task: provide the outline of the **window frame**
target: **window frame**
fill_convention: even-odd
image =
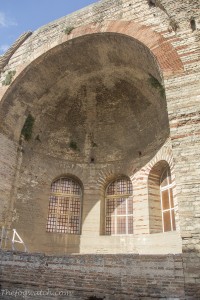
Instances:
[[[160,177],[160,197],[161,205],[162,223],[162,227],[163,233],[166,232],[171,232],[176,231],[176,227],[175,212],[175,206],[172,207],[172,199],[174,203],[173,191],[175,184],[176,183],[172,181],[171,176],[171,171],[169,166],[167,166],[163,171]],[[164,215],[165,212],[170,212],[170,224],[171,230],[165,230]],[[168,195],[169,207],[168,209],[164,209],[163,200],[163,193],[164,191],[168,191]],[[166,185],[162,187],[161,185],[164,173],[167,172],[167,185]],[[173,210],[174,218],[174,227],[173,224],[173,219],[172,212]],[[171,179],[171,184],[170,182]],[[169,179],[170,177],[170,181]],[[171,190],[171,194],[170,192]],[[172,198],[171,197],[172,194]],[[175,226],[175,230],[174,228]]]
[[[46,232],[49,233],[59,234],[80,235],[81,233],[82,211],[82,188],[79,182],[75,179],[68,176],[63,176],[58,178],[51,183],[51,189],[49,197],[48,213],[46,227]],[[63,179],[67,181],[68,179],[71,183],[70,184],[70,193],[66,192],[56,191],[52,191],[53,183],[54,185],[57,181],[58,182],[58,186]],[[73,216],[79,218],[79,222],[78,229],[76,233],[70,232],[70,217],[74,217]],[[67,221],[65,225],[67,226],[67,231],[65,232],[60,231],[58,227],[58,221],[60,216],[65,216],[67,217]],[[65,213],[61,213],[60,211],[61,205],[58,204],[65,198],[69,198],[68,201],[68,208]],[[79,199],[79,215],[72,211],[70,211],[72,201]],[[57,211],[54,213],[50,212],[51,198],[52,197],[58,198],[57,199],[56,206],[55,210]],[[56,221],[55,228],[49,226],[51,228],[48,228],[48,224],[50,217],[52,218],[53,214],[55,217]],[[72,189],[74,184],[78,186],[78,189],[79,193],[80,194],[72,193]],[[61,183],[60,185],[60,190],[61,188]]]
[[[110,182],[107,186],[105,191],[105,195],[104,199],[105,203],[105,221],[104,219],[105,225],[105,235],[108,236],[125,236],[132,235],[133,233],[133,186],[131,181],[130,178],[124,177],[120,177]],[[118,230],[117,219],[124,217],[125,217],[125,224],[126,232],[124,233],[117,233]],[[126,189],[127,193],[117,193],[117,183],[121,180],[126,180]],[[118,214],[117,210],[119,206],[117,206],[117,201],[118,203],[119,199],[124,199],[125,201],[125,206],[126,214]],[[115,207],[113,215],[107,213],[107,201],[111,201],[109,200],[114,200],[115,203],[114,206]],[[114,185],[114,194],[108,194],[108,190],[113,183]],[[132,217],[132,224],[131,233],[129,233],[129,218]],[[108,233],[107,228],[107,219],[110,218],[110,233]],[[129,201],[132,201],[132,211],[130,214],[129,211]],[[114,233],[112,233],[112,218],[114,218]],[[128,194],[128,191],[131,186],[131,190]]]

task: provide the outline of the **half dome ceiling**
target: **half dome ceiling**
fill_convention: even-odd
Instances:
[[[132,38],[118,34],[105,33],[103,34],[94,34],[75,39],[56,47],[43,55],[27,67],[20,78],[17,78],[8,91],[3,103],[2,110],[3,123],[2,130],[13,139],[18,140],[27,113],[31,112],[35,118],[33,139],[30,143],[34,144],[34,149],[56,157],[60,157],[70,160],[83,161],[87,162],[90,156],[94,156],[97,162],[121,160],[138,156],[138,152],[147,151],[149,147],[157,147],[162,145],[168,136],[169,132],[166,102],[157,89],[149,83],[149,73],[161,81],[158,67],[154,58],[146,47]],[[72,142],[77,145],[75,150],[69,146]],[[40,138],[40,143],[34,139],[38,134]]]

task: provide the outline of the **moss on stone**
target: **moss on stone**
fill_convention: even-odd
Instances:
[[[72,26],[68,26],[67,28],[66,26],[64,33],[65,31],[65,34],[69,35],[74,29],[74,27]]]
[[[32,135],[33,127],[35,119],[34,118],[30,113],[27,117],[21,132],[21,134],[25,137],[23,138],[27,141],[31,139]]]
[[[148,80],[151,86],[156,89],[159,90],[161,96],[164,97],[165,97],[165,90],[163,86],[154,76],[149,73],[149,75],[148,73],[149,77]]]
[[[14,70],[12,71],[8,71],[8,73],[6,75],[5,79],[2,83],[2,85],[6,86],[10,85],[12,81],[14,76],[16,73],[16,71]]]

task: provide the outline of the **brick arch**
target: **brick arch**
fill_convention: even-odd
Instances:
[[[154,55],[164,76],[169,76],[175,74],[182,73],[184,70],[183,64],[178,54],[175,49],[170,42],[170,39],[164,38],[162,34],[153,30],[150,26],[142,25],[134,21],[116,20],[111,20],[100,23],[92,23],[75,28],[69,35],[64,34],[55,39],[53,44],[49,43],[39,47],[34,51],[32,53],[24,62],[16,67],[16,79],[20,74],[22,75],[24,70],[28,66],[38,58],[49,51],[55,47],[64,43],[69,42],[76,38],[81,37],[86,35],[102,33],[116,33],[125,35],[131,37],[145,45],[150,52]],[[0,96],[3,97],[9,87],[5,86],[3,89]],[[31,44],[31,37],[30,42]]]
[[[169,168],[172,174],[173,169],[173,165],[171,164],[170,166],[170,161],[168,162],[169,161],[162,159],[164,160],[159,160],[151,169],[148,178],[148,191],[149,213],[149,223],[150,233],[153,233],[162,232],[162,227],[163,227],[161,202],[160,187],[160,182],[163,172],[167,168]],[[178,219],[178,205],[177,201],[174,187],[175,185],[175,179],[173,175],[172,176],[173,192],[174,206],[176,213],[176,218],[175,216],[176,222],[176,229],[179,222]]]
[[[157,177],[158,182],[160,182],[160,177],[162,176],[163,170],[167,168],[168,166],[170,169],[171,170],[169,163],[166,160],[162,159],[164,160],[159,160],[151,169],[148,177],[148,181],[152,178],[153,178],[154,175],[158,176]]]
[[[50,172],[47,176],[46,178],[48,179],[47,183],[50,187],[52,183],[61,177],[68,177],[73,179],[79,183],[83,191],[84,189],[84,181],[83,170],[81,167],[70,162],[67,162],[67,164],[64,163],[59,165],[59,167],[56,163],[54,166],[53,165]]]
[[[67,36],[63,36],[62,42],[66,42],[75,38],[90,34],[97,33],[102,33],[106,32],[123,34],[133,38],[137,40],[146,46],[155,56],[164,75],[168,76],[174,74],[183,72],[184,68],[181,60],[178,54],[168,39],[164,38],[161,33],[152,30],[152,28],[148,26],[142,25],[133,21],[115,20],[110,21],[106,21],[100,24],[96,23],[88,24],[74,29],[71,34]]]
[[[162,232],[162,213],[160,195],[160,179],[164,170],[169,166],[168,162],[165,160],[159,160],[151,169],[148,178],[148,193],[149,213],[149,227],[150,233],[157,233]]]
[[[108,184],[117,179],[122,177],[126,177],[131,179],[131,178],[128,173],[127,175],[126,167],[122,165],[118,165],[118,167],[114,166],[105,168],[106,169],[101,170],[97,176],[97,183],[98,189],[102,192],[100,193],[104,196],[106,188],[107,188]]]
[[[140,233],[150,233],[150,221],[149,216],[150,218],[149,187],[149,180],[150,174],[153,168],[160,162],[165,162],[166,165],[169,165],[171,172],[172,180],[175,181],[174,164],[173,156],[172,151],[171,141],[169,138],[153,158],[150,161],[134,174],[133,173],[131,177],[133,184],[133,196],[135,200],[135,209],[139,210],[140,214],[138,218],[135,222],[137,226],[135,232]],[[174,201],[175,205],[176,217],[177,231],[180,231],[179,222],[178,204],[176,186],[174,188]],[[143,210],[140,210],[142,204]],[[141,220],[146,220],[145,223]],[[148,214],[148,220],[146,217]]]
[[[51,182],[51,185],[55,182],[61,178],[65,178],[73,180],[73,181],[78,183],[82,191],[82,195],[84,191],[84,185],[81,179],[76,175],[75,175],[72,173],[66,172],[68,173],[64,172],[66,173],[62,173],[53,178]]]
[[[173,177],[174,175],[174,164],[172,152],[171,140],[169,138],[162,147],[152,159],[144,166],[137,172],[131,176],[133,182],[139,181],[137,180],[141,177],[143,181],[147,182],[148,180],[149,175],[153,167],[160,161],[166,161],[168,164],[171,170],[172,174]]]
[[[182,63],[177,53],[170,43],[161,34],[154,31],[150,27],[131,21],[125,21],[121,20],[115,21],[105,21],[101,23],[93,23],[75,28],[69,35],[62,33],[62,35],[55,39],[54,43],[47,43],[33,51],[29,57],[25,59],[24,63],[17,66],[16,67],[17,74],[15,79],[11,85],[0,88],[1,105],[4,105],[4,101],[9,98],[9,93],[18,86],[20,80],[26,77],[27,72],[34,68],[35,66],[39,65],[51,55],[56,49],[62,48],[63,52],[67,45],[73,44],[73,39],[83,38],[90,35],[96,35],[106,33],[110,33],[117,37],[117,35],[122,35],[134,41],[138,48],[144,50],[145,54],[155,67],[156,71],[160,73],[158,77],[163,74],[165,76],[179,72],[182,70]],[[31,37],[26,43],[27,48],[32,42]],[[23,115],[25,110],[23,106],[21,115]],[[20,129],[14,131],[19,135]]]
[[[144,170],[144,172],[148,178],[152,170],[156,165],[162,161],[164,161],[169,165],[172,175],[174,175],[174,164],[172,152],[171,143],[169,139],[165,144],[160,150],[157,154],[150,162],[146,167]]]
[[[33,66],[38,64],[48,56],[48,52],[53,51],[53,49],[60,45],[65,46],[66,43],[72,43],[73,39],[93,34],[112,33],[120,34],[134,39],[139,44],[146,49],[147,55],[149,54],[154,62],[161,76],[163,74],[165,78],[174,74],[183,72],[184,70],[182,62],[177,52],[171,44],[169,39],[164,38],[161,33],[156,32],[149,26],[142,25],[134,21],[115,20],[105,21],[101,23],[92,23],[75,28],[69,35],[63,34],[55,39],[53,43],[47,43],[39,47],[35,50],[32,53],[24,62],[16,66],[16,74],[13,83],[9,86],[0,87],[0,93],[1,103],[3,103],[11,91],[25,75],[27,70],[28,70]],[[27,39],[27,46],[32,43],[31,36],[29,41]]]

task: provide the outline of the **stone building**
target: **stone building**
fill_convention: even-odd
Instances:
[[[2,289],[14,287],[35,290],[48,287],[52,292],[69,291],[69,299],[176,299],[200,299],[200,124],[200,0],[108,0],[104,0],[49,24],[33,32],[24,33],[0,60],[0,225],[10,229],[15,228],[27,246],[30,253],[1,251],[1,281]],[[56,299],[66,299],[59,295]]]

